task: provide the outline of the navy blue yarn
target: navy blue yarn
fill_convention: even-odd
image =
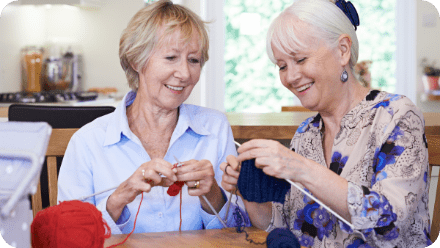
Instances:
[[[356,31],[358,26],[360,25],[360,21],[359,16],[354,6],[350,1],[346,2],[345,0],[337,0],[335,4],[342,10],[349,19],[355,28]]]
[[[277,228],[270,232],[266,239],[267,247],[270,248],[301,248],[300,244],[298,240],[292,232],[288,229],[281,228]]]
[[[236,199],[236,206],[234,210],[233,215],[236,226],[236,232],[240,233],[244,231],[245,226],[242,214],[241,215],[240,209],[238,203],[238,196]],[[237,192],[237,189],[236,190]],[[236,195],[236,192],[235,193]]]
[[[252,244],[263,245],[267,242],[266,241],[262,242],[257,242],[252,239],[249,238],[249,234],[247,233],[245,229],[245,225],[242,214],[241,214],[238,203],[238,197],[236,197],[236,202],[235,200],[236,207],[235,207],[233,215],[235,223],[236,223],[236,231],[237,233],[241,233],[244,232],[246,241],[247,241]],[[236,186],[234,194],[237,195],[237,191],[238,189]]]
[[[269,201],[282,203],[284,202],[286,193],[288,192],[291,186],[287,181],[266,175],[262,170],[255,167],[255,159],[250,160],[246,160],[241,163],[241,169],[237,184],[239,190],[244,199],[251,202],[263,203],[264,202],[269,202]]]

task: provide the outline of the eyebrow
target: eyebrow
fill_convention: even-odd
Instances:
[[[173,47],[169,50],[179,53],[182,52],[182,49],[179,49],[175,47]],[[196,54],[202,51],[198,49],[197,50],[189,51],[189,54]]]

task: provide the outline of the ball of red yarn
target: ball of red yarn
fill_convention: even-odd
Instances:
[[[58,205],[50,207],[38,212],[33,221],[31,226],[32,244],[33,248],[47,247],[51,248],[70,247],[82,248],[81,247],[93,248],[97,247],[102,248],[104,244],[104,239],[111,237],[111,231],[107,223],[102,218],[102,213],[93,205],[89,203],[74,200],[72,201],[66,201],[62,202]]]

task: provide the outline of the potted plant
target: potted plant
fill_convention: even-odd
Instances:
[[[435,62],[431,64],[429,63],[428,62],[426,58],[422,60],[423,74],[424,74],[422,78],[425,90],[426,92],[438,90],[440,89],[439,83],[440,73],[440,68],[435,67]]]

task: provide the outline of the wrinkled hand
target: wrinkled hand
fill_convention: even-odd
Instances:
[[[265,174],[282,179],[290,179],[295,181],[299,181],[301,177],[307,173],[307,167],[303,165],[307,164],[307,159],[292,151],[277,141],[269,140],[255,139],[242,144],[237,150],[239,154],[237,160],[241,162],[247,160],[255,158],[255,167],[262,169]]]
[[[214,185],[218,185],[214,177],[215,175],[213,167],[209,160],[199,160],[201,161],[193,160],[188,160],[190,161],[183,162],[184,166],[178,167],[176,175],[177,177],[177,181],[184,181],[188,188],[188,194],[192,196],[199,196],[204,195],[210,192]],[[198,181],[198,188],[195,187]]]
[[[171,185],[177,180],[176,174],[176,169],[173,169],[173,165],[165,160],[156,158],[152,160],[141,165],[127,180],[120,184],[114,193],[110,196],[108,201],[114,201],[124,206],[127,204],[132,202],[137,196],[143,192],[150,192],[152,187],[157,186],[169,187]],[[162,177],[158,174],[160,173],[166,177]]]
[[[240,163],[236,157],[232,155],[228,155],[226,159],[228,161],[226,162],[225,162],[220,165],[220,169],[224,172],[222,176],[222,180],[221,185],[226,191],[234,193],[233,192],[235,191],[240,173],[240,167],[241,169]]]

